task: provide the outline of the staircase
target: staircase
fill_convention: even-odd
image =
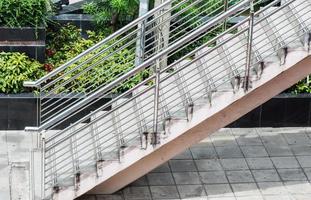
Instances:
[[[269,2],[260,0],[221,1],[212,5],[201,0],[169,0],[150,11],[88,50],[44,77],[34,82],[25,82],[24,86],[37,88],[40,102],[40,127],[26,127],[33,135],[36,141],[32,153],[31,175],[32,199],[73,199],[87,193],[112,193],[120,189],[214,132],[234,121],[305,77],[311,73],[311,57],[309,53],[311,38],[311,2],[306,0],[273,0]],[[113,69],[114,65],[107,69],[105,65],[115,63],[127,69],[115,74],[113,78],[106,80],[105,73]],[[124,50],[128,52],[126,61],[113,56]],[[231,24],[230,20],[239,16],[245,16],[236,24]],[[209,20],[202,20],[202,15],[206,16]]]

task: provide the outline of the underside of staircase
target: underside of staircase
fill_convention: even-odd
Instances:
[[[195,110],[192,119],[188,122],[176,120],[172,122],[169,128],[169,136],[163,140],[160,146],[155,148],[151,147],[145,151],[139,148],[127,149],[124,153],[124,157],[121,163],[106,163],[102,166],[101,171],[102,175],[98,178],[93,174],[87,174],[81,177],[79,189],[76,193],[73,188],[66,189],[55,196],[55,199],[72,199],[85,193],[94,194],[110,194],[115,192],[137,179],[151,171],[158,166],[164,163],[173,157],[181,153],[194,144],[198,143],[209,135],[226,126],[283,91],[296,83],[311,73],[311,57],[308,52],[299,50],[290,52],[285,65],[272,64],[267,67],[260,80],[252,83],[252,89],[245,94],[243,90],[234,93],[230,92],[223,92],[215,98],[213,106],[205,105]]]
[[[77,57],[36,82],[29,82],[24,85],[39,88],[41,101],[41,126],[25,129],[33,132],[36,143],[33,150],[32,171],[33,199],[73,199],[85,194],[110,194],[119,190],[218,130],[233,122],[307,76],[311,73],[311,58],[310,53],[311,31],[311,2],[303,0],[274,0],[269,3],[259,0],[246,0],[224,6],[224,11],[211,16],[209,20],[195,28],[188,27],[182,36],[173,36],[180,18],[175,18],[181,12],[179,6],[186,10],[202,1],[196,0],[172,1],[164,3]],[[108,83],[101,85],[86,85],[84,98],[74,96],[66,100],[69,89],[81,75],[91,79],[94,65],[80,59],[84,57],[100,62],[108,57],[105,53],[116,43],[129,39],[124,48],[131,44],[146,47],[142,49],[137,47],[132,62],[133,68]],[[111,101],[102,105],[78,118],[72,117],[99,100],[112,95]],[[131,88],[119,90],[147,69],[153,72]],[[249,13],[242,21],[234,25],[226,23],[231,19]],[[220,27],[221,31],[207,41],[200,39]],[[189,50],[188,45],[200,41],[200,47]],[[68,120],[74,120],[72,124],[62,125]],[[68,80],[64,78],[69,74],[74,76]],[[73,63],[74,67],[66,71]]]

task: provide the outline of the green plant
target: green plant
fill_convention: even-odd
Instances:
[[[47,63],[52,64],[56,68],[68,61],[97,43],[104,39],[110,33],[109,29],[108,31],[93,32],[95,31],[87,31],[88,38],[83,38],[81,35],[81,30],[73,25],[68,24],[57,30],[49,30],[47,34],[48,41],[46,53],[47,57]]]
[[[130,21],[138,15],[139,0],[93,0],[92,2],[84,4],[83,9],[85,13],[90,14],[92,15],[97,25],[100,27],[107,26],[107,22],[115,32],[119,27],[120,26],[122,21]]]
[[[43,76],[45,72],[41,64],[34,60],[28,58],[25,54],[19,53],[8,53],[2,52],[0,55],[0,93],[17,93],[24,92],[23,81],[35,80]]]
[[[24,27],[28,26],[37,27],[43,25],[45,26],[51,9],[49,0],[0,0],[0,26],[11,27]]]
[[[121,42],[119,47],[113,48],[103,53],[98,57],[82,67],[74,73],[70,73],[70,75],[64,77],[64,80],[68,80],[75,75],[81,72],[91,65],[97,62],[101,62],[97,66],[78,77],[65,87],[60,87],[57,92],[64,92],[68,93],[73,92],[87,92],[87,87],[92,85],[92,88],[104,85],[110,82],[118,76],[128,71],[134,67],[134,51],[132,48],[124,49],[115,52],[114,49],[123,46]],[[47,60],[44,66],[47,71],[58,67],[87,49],[105,38],[110,33],[109,30],[97,32],[91,31],[87,31],[88,37],[84,38],[80,35],[80,30],[71,25],[67,25],[58,30],[48,33],[49,43],[48,41],[47,56]],[[149,71],[145,70],[134,77],[119,88],[115,92],[124,91],[132,87],[149,75]],[[96,51],[84,57],[77,63],[73,64],[66,69],[65,73],[75,67],[80,63],[82,63],[92,56],[97,52],[110,46],[110,44],[106,44]],[[114,44],[114,41],[110,42]]]
[[[302,80],[296,84],[292,87],[285,91],[287,94],[288,92],[291,93],[296,94],[311,93],[311,82],[306,79]]]

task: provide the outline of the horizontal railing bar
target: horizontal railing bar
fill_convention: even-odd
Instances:
[[[208,29],[217,24],[224,19],[238,11],[243,7],[249,4],[251,0],[246,0],[241,3],[235,6],[225,13],[219,16],[212,20],[208,23],[175,43],[151,58],[146,61],[137,67],[133,69],[126,74],[118,78],[107,85],[98,90],[88,97],[84,99],[78,103],[69,108],[64,112],[54,117],[39,127],[39,130],[44,130],[66,117],[76,110],[88,104],[91,100],[96,98],[111,89],[117,84],[130,77],[134,75],[150,65],[156,60],[169,53],[190,41],[194,38],[204,33]]]
[[[80,59],[82,57],[97,49],[104,44],[117,36],[122,34],[132,28],[132,27],[137,25],[137,24],[151,16],[162,8],[171,4],[172,0],[168,0],[153,9],[145,14],[139,17],[130,23],[114,33],[109,36],[103,40],[87,50],[83,52],[74,58],[64,64],[45,76],[36,81],[28,81],[24,83],[25,88],[26,87],[38,87],[43,83],[59,73],[65,69],[70,65],[74,63]]]

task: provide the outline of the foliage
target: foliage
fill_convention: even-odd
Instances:
[[[295,85],[284,92],[287,92],[291,93],[296,94],[311,93],[311,82],[306,79],[303,80],[299,82]]]
[[[111,32],[107,31],[97,32],[91,31],[87,31],[88,38],[83,38],[81,35],[81,30],[73,25],[68,24],[57,30],[48,30],[47,37],[49,38],[46,52],[47,60],[46,62],[53,65],[53,68],[56,68],[78,55],[92,46],[104,39]]]
[[[72,82],[64,87],[59,88],[58,92],[87,92],[86,90],[87,86],[98,87],[106,84],[110,82],[118,76],[130,70],[135,66],[133,57],[134,53],[134,50],[125,49],[114,52],[113,48],[108,51],[106,51],[86,65],[82,67],[74,73],[64,77],[65,81],[84,70],[91,65],[100,62],[97,66],[85,73],[79,76]],[[109,31],[93,32],[95,31],[87,31],[88,37],[84,38],[80,35],[80,30],[71,25],[66,25],[60,29],[60,30],[48,33],[49,40],[47,52],[47,63],[45,66],[47,70],[56,68],[73,58],[105,38]],[[148,75],[148,71],[144,71],[133,78],[122,87],[118,89],[118,93],[132,87],[143,80]],[[73,64],[66,69],[65,73],[76,67],[79,63],[83,63],[97,52],[110,46],[110,44],[106,44],[97,51],[85,56],[77,63]],[[122,46],[122,43],[118,44]],[[112,54],[112,56],[107,56]]]
[[[28,58],[25,54],[19,53],[8,53],[2,52],[0,55],[0,93],[19,93],[24,91],[23,81],[35,80],[43,76],[45,72],[41,64],[34,60]]]
[[[51,12],[49,0],[0,0],[0,26],[11,27],[25,27],[29,26],[36,27],[43,25],[45,25],[50,12]]]
[[[138,14],[139,2],[138,0],[93,0],[92,2],[84,4],[83,9],[85,13],[90,14],[92,15],[97,25],[100,27],[107,26],[107,21],[112,28],[115,32],[119,26],[122,25],[120,22],[133,20]]]

